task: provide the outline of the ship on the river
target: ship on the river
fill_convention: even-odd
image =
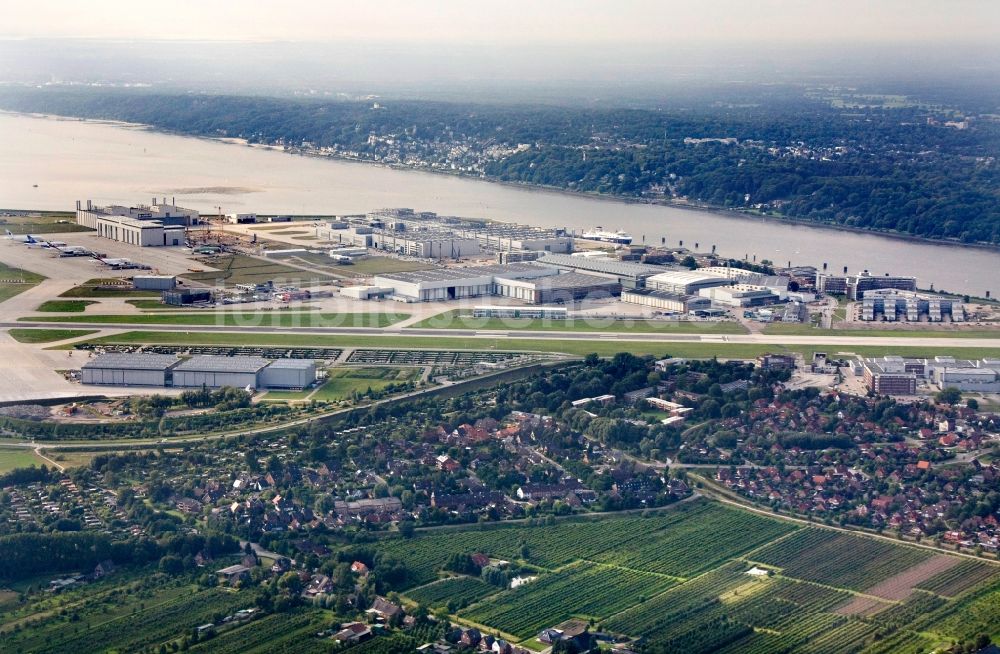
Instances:
[[[633,237],[629,234],[621,230],[613,231],[605,230],[599,226],[594,229],[583,232],[581,238],[588,240],[600,241],[622,245],[628,245],[632,243]]]

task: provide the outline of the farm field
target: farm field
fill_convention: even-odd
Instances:
[[[703,500],[695,500],[660,511],[590,520],[572,519],[541,525],[427,531],[408,540],[390,539],[378,546],[384,553],[404,561],[410,574],[403,597],[443,610],[452,597],[456,620],[499,633],[526,645],[543,629],[573,618],[592,620],[596,629],[643,640],[631,646],[638,652],[747,652],[763,654],[782,652],[923,652],[983,633],[1000,636],[1000,565],[839,531],[796,525]],[[539,579],[512,590],[495,591],[473,577],[439,578],[450,554],[479,552],[532,568]]]
[[[413,325],[412,328],[457,329],[553,331],[586,332],[618,332],[716,334],[743,334],[747,333],[743,326],[735,322],[702,322],[632,319],[597,319],[591,320],[573,319],[517,318],[479,318],[461,314],[463,310],[452,310],[426,319]]]

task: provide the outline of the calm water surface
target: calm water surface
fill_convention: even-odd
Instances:
[[[661,206],[637,205],[504,186],[476,180],[290,155],[274,151],[153,132],[140,128],[92,122],[0,114],[0,143],[4,144],[0,167],[0,207],[70,210],[77,200],[127,204],[150,201],[154,196],[175,196],[179,204],[205,211],[316,214],[362,213],[383,207],[408,207],[421,210],[580,230],[598,226],[629,231],[638,242],[677,244],[708,250],[714,244],[720,253],[736,257],[749,255],[783,264],[829,265],[831,271],[870,269],[874,273],[915,274],[921,286],[979,295],[1000,293],[1000,252],[906,241],[891,238]]]

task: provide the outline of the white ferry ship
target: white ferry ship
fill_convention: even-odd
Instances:
[[[623,245],[628,245],[632,243],[633,237],[629,234],[621,230],[615,231],[608,231],[599,226],[594,229],[583,232],[582,237],[584,239],[611,243]]]

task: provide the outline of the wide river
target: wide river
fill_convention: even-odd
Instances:
[[[655,205],[632,204],[507,186],[477,180],[285,154],[266,149],[158,133],[141,128],[93,122],[0,114],[0,208],[70,210],[78,199],[121,204],[149,203],[153,197],[176,197],[178,204],[205,211],[280,213],[324,215],[358,213],[389,207],[407,207],[444,214],[487,218],[543,226],[581,230],[600,225],[633,233],[636,242],[679,244],[707,251],[714,245],[727,256],[769,259],[777,264],[828,265],[830,271],[867,269],[875,273],[916,275],[920,286],[979,295],[1000,293],[1000,253],[990,250],[902,240],[882,236]]]

